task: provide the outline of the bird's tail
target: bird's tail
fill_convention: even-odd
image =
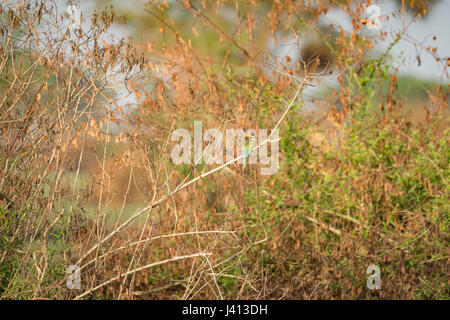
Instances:
[[[246,163],[246,158],[244,154],[243,163],[243,171],[245,169]]]

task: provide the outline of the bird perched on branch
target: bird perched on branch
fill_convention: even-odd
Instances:
[[[243,154],[244,155],[243,160],[243,171],[245,168],[246,164],[246,160],[250,155],[252,150],[255,145],[256,139],[256,135],[252,132],[246,134],[244,139]]]

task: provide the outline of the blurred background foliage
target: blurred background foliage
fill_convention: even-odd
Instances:
[[[448,59],[433,42],[436,35],[431,34],[427,42],[415,40],[399,19],[405,11],[420,24],[440,1],[385,1],[395,6],[390,16],[398,19],[396,28],[371,32],[367,30],[367,1],[188,1],[95,1],[97,11],[84,14],[83,31],[68,32],[52,7],[45,13],[54,19],[44,20],[39,5],[32,13],[1,11],[0,146],[0,250],[0,293],[2,298],[126,298],[343,299],[397,298],[402,299],[448,299],[449,187]],[[245,171],[236,163],[173,194],[181,184],[215,167],[200,163],[175,166],[170,159],[170,135],[176,127],[192,130],[193,120],[201,120],[205,128],[272,128],[285,111],[303,80],[307,81],[280,126],[280,168],[275,176],[260,176],[258,166],[249,166]],[[403,65],[420,64],[426,55],[443,70],[431,80],[400,72]],[[82,262],[83,291],[68,291],[64,285],[66,266]],[[378,264],[382,270],[383,291],[369,291],[365,285],[367,265]],[[414,50],[406,51],[407,57],[392,53],[401,41],[412,42]],[[336,23],[326,15],[336,9],[345,14],[347,26]],[[170,260],[200,252],[214,252],[210,258]],[[33,37],[46,30],[49,42],[43,45]]]

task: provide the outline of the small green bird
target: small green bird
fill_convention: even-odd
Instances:
[[[246,164],[246,160],[250,155],[256,141],[256,135],[252,132],[246,134],[244,139],[243,154],[244,155],[243,160],[243,171],[245,168]]]

